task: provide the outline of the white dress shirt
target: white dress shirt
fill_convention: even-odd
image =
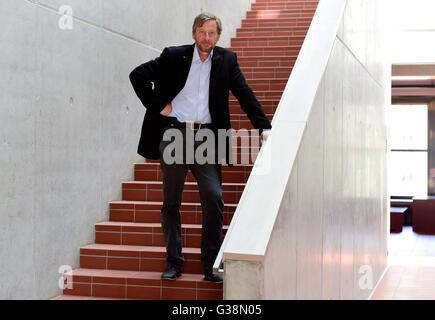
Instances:
[[[168,115],[176,118],[181,122],[199,122],[203,124],[212,123],[211,116],[209,110],[209,89],[213,50],[204,62],[201,61],[198,51],[196,44],[190,69],[186,83],[184,87],[172,101],[172,112]]]

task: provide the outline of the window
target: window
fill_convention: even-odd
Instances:
[[[412,196],[419,197],[427,195],[428,141],[428,105],[392,105],[389,110],[390,144],[391,151],[388,170],[389,176],[389,186],[391,196]]]

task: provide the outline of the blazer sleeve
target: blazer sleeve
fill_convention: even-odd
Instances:
[[[146,108],[154,112],[159,113],[164,109],[168,102],[163,99],[164,95],[159,94],[160,85],[162,76],[165,74],[168,67],[169,59],[168,48],[165,48],[159,57],[135,68],[129,75],[130,80],[135,92],[142,103]]]
[[[271,124],[264,112],[261,105],[257,99],[254,93],[250,87],[249,87],[243,74],[241,71],[237,61],[237,56],[234,52],[234,63],[231,71],[230,72],[230,89],[239,102],[242,109],[247,115],[253,125],[257,129],[259,129],[260,133],[265,129],[271,129]]]

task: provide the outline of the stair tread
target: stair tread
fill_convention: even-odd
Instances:
[[[95,226],[109,226],[130,227],[157,227],[161,227],[161,222],[153,223],[128,222],[108,221],[103,221],[105,222],[100,222],[95,224]],[[202,225],[200,224],[181,224],[182,228],[202,229]],[[228,225],[223,225],[223,229],[228,229]]]
[[[293,68],[293,66],[281,66],[278,65],[274,66],[252,66],[242,67],[242,70],[247,71],[253,73],[258,76],[258,74],[278,72],[282,73],[278,76],[279,78],[277,79],[287,79],[288,81],[288,76],[283,76],[282,74],[283,72],[291,72]]]
[[[247,79],[249,83],[253,83],[261,81],[281,81],[285,82],[288,81],[288,78],[258,78],[257,77],[254,79]]]
[[[88,282],[92,282],[97,279],[92,279],[95,278],[106,278],[137,279],[156,280],[160,280],[166,283],[174,283],[170,280],[162,280],[161,277],[162,272],[146,271],[132,271],[124,270],[102,269],[96,269],[80,268],[72,271],[72,276],[89,277],[93,277],[91,279],[81,278],[80,282],[88,280]],[[182,273],[180,277],[175,281],[190,282],[200,282],[207,285],[211,287],[216,287],[217,284],[207,281],[203,279],[203,274],[195,273]]]
[[[114,298],[100,297],[86,296],[72,295],[60,295],[50,300],[127,300],[125,299]]]
[[[158,162],[137,162],[133,164],[136,165],[151,165],[160,166],[160,163]],[[234,165],[232,168],[228,168],[231,170],[235,169],[239,167],[245,167],[250,168],[248,167],[253,167],[253,164],[236,164],[238,165]],[[261,99],[266,101],[268,100],[275,101],[277,100],[275,99]],[[226,164],[224,165],[221,166],[223,167],[228,167],[228,165]],[[233,113],[230,115],[241,115],[239,114]],[[246,116],[246,114],[241,114],[244,115]]]
[[[133,181],[126,181],[122,183],[125,184],[142,185],[145,184],[161,185],[164,183],[161,181],[137,181],[131,180]],[[228,182],[224,182],[223,181],[222,186],[245,186],[246,184],[247,183]],[[197,184],[197,182],[192,182],[186,181],[185,184],[185,186],[196,186]]]
[[[235,40],[254,40],[252,39],[259,40],[285,40],[298,38],[305,39],[305,36],[303,35],[299,35],[295,36],[293,35],[279,36],[275,36],[271,35],[273,36],[261,36],[257,37],[239,36],[235,38],[232,39]]]
[[[163,201],[144,201],[126,200],[116,200],[108,202],[111,204],[122,204],[141,205],[148,205],[146,204],[155,205],[162,205],[163,203]],[[199,202],[184,202],[183,200],[182,205],[190,206],[188,205],[201,205],[201,203]],[[226,206],[230,206],[237,207],[237,204],[228,203],[225,203]]]
[[[261,30],[269,30],[267,31],[274,30],[287,30],[291,31],[306,30],[310,28],[307,26],[265,26],[264,28],[260,27],[245,26],[243,27],[239,27],[235,30],[238,31],[242,31]],[[237,37],[232,38],[235,39],[239,37]]]
[[[237,46],[232,46],[227,49],[232,50],[239,49],[252,50],[256,50],[263,49],[267,50],[272,49],[284,49],[299,48],[302,46],[300,45],[290,45],[286,46],[283,45],[279,46],[275,46],[259,47],[255,47]]]
[[[166,248],[162,246],[149,246],[129,245],[125,245],[103,244],[98,244],[95,243],[83,246],[79,249],[92,250],[99,250],[116,251],[120,251],[139,252],[137,251],[164,253],[166,254]],[[183,253],[200,254],[201,249],[192,247],[183,247],[182,250]]]

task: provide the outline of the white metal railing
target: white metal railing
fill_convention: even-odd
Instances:
[[[225,259],[263,262],[282,200],[304,132],[318,88],[327,65],[340,24],[341,19],[346,5],[346,0],[320,0],[319,4],[300,52],[273,119],[271,132],[269,138],[260,151],[248,180],[214,265],[215,270],[223,272],[222,263]]]

